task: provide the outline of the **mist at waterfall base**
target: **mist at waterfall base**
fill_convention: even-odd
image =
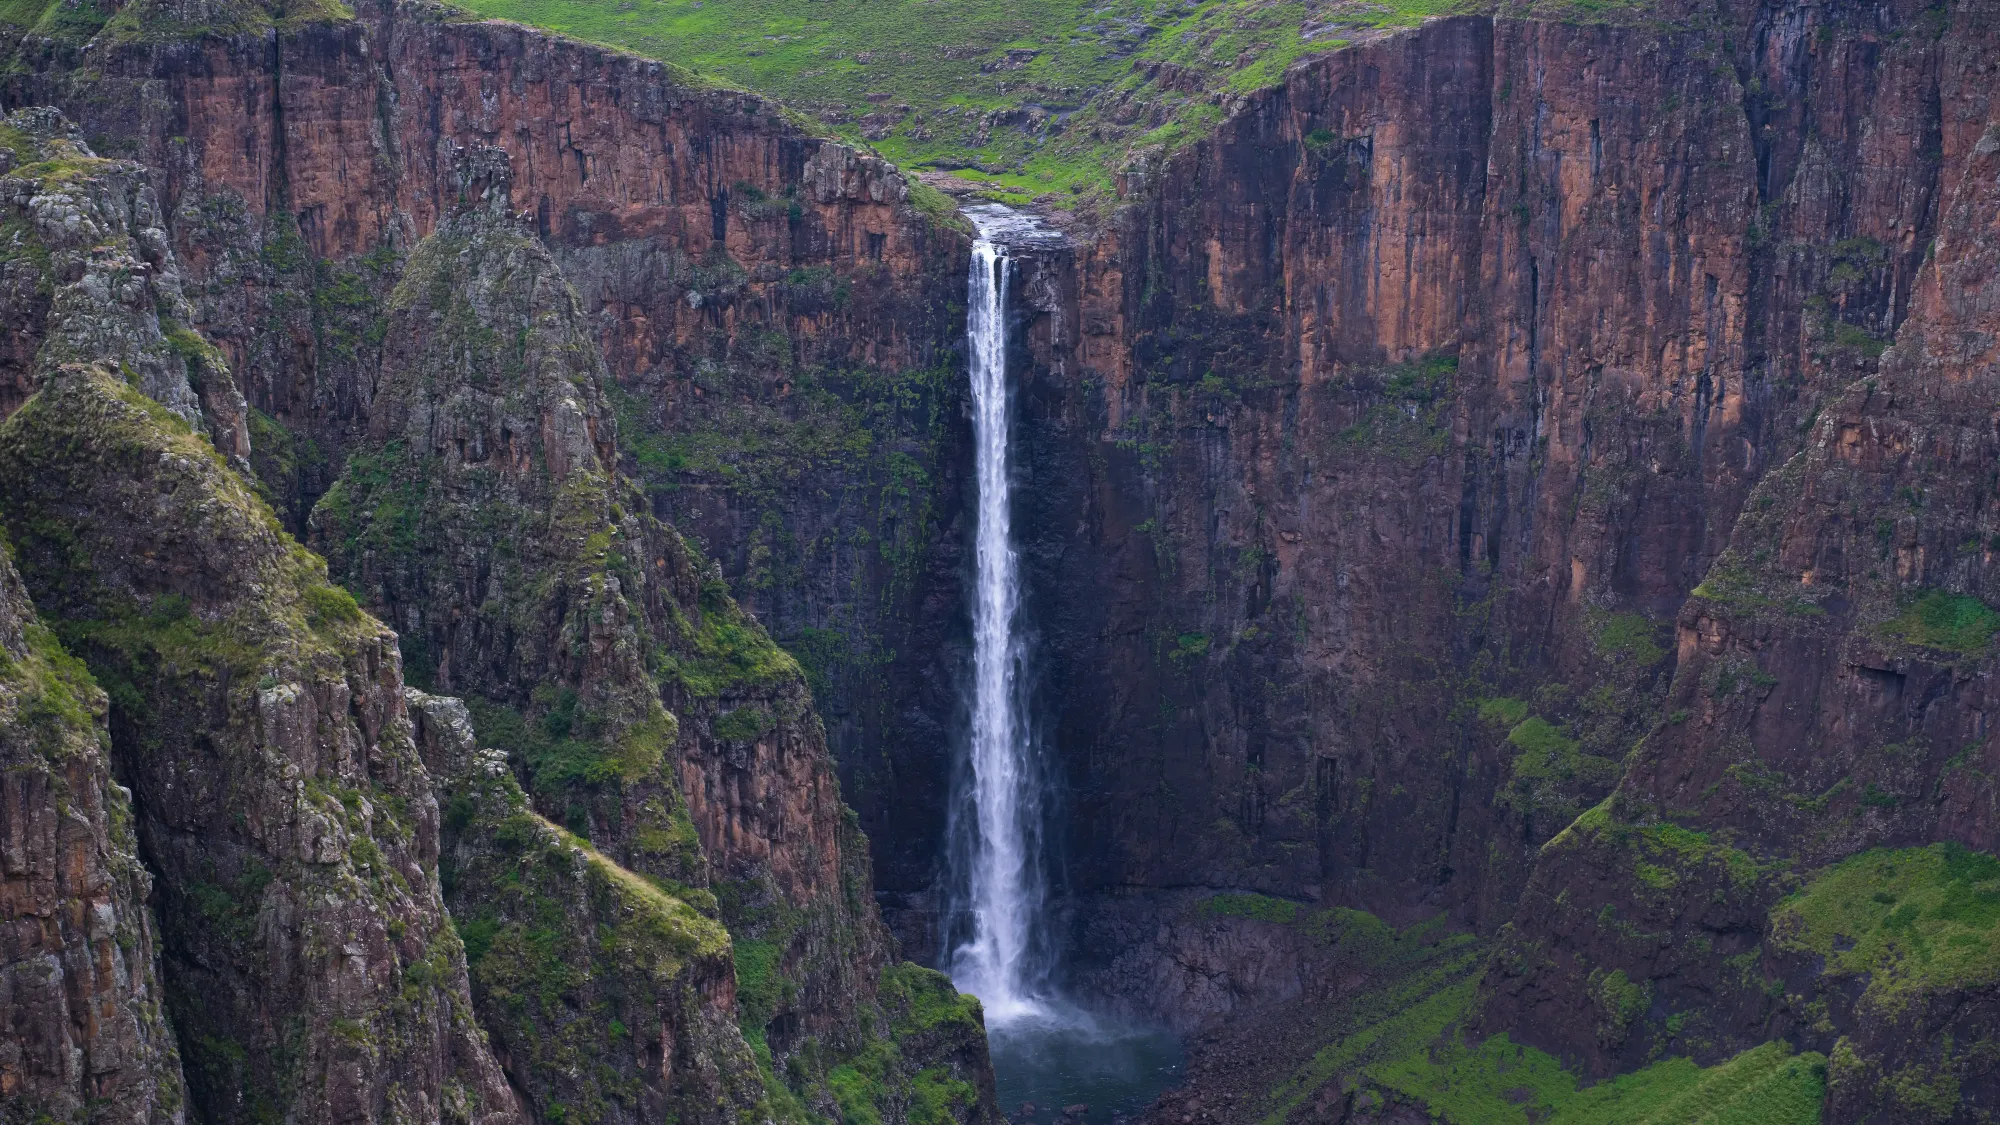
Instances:
[[[1007,377],[1007,293],[1013,267],[1008,248],[1057,238],[1030,217],[995,204],[966,208],[978,230],[969,277],[967,323],[977,498],[970,719],[960,798],[953,806],[947,899],[953,903],[944,962],[959,988],[982,999],[1000,1107],[1017,1121],[1053,1121],[1068,1107],[1084,1105],[1083,1119],[1101,1125],[1142,1110],[1178,1079],[1182,1063],[1179,1045],[1170,1034],[1099,1017],[1066,1000],[1050,981],[1058,952],[1051,936],[1043,836],[1051,810],[1054,778],[1037,756],[1024,697],[1027,654],[1021,639],[1021,576],[1013,537],[1009,383]]]

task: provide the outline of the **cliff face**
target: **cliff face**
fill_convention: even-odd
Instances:
[[[490,146],[509,155],[515,195],[576,292],[614,384],[609,405],[624,427],[626,466],[650,486],[656,513],[711,545],[746,604],[801,658],[829,714],[828,737],[863,805],[862,825],[889,841],[884,865],[900,888],[928,886],[933,854],[886,819],[893,793],[943,794],[942,743],[956,693],[933,659],[956,620],[959,396],[948,349],[961,331],[964,239],[934,193],[919,211],[907,184],[878,159],[803,135],[768,101],[699,87],[675,69],[508,25],[466,23],[418,8],[363,4],[359,20],[292,24],[273,37],[200,35],[156,12],[150,32],[105,31],[81,67],[76,42],[41,26],[16,51],[53,64],[10,79],[16,101],[64,106],[103,150],[131,155],[153,168],[201,327],[223,351],[256,412],[253,460],[295,532],[366,429],[402,257],[455,206],[462,153]]]
[[[1936,927],[1984,926],[1949,904],[1985,881],[1997,841],[1986,712],[1993,665],[1988,486],[1995,465],[1989,411],[1994,379],[1995,174],[2000,122],[1992,97],[1994,12],[1975,5],[1957,10],[1938,52],[1943,170],[1935,242],[1912,286],[1911,313],[1875,372],[1832,397],[1807,431],[1803,448],[1757,487],[1726,548],[1680,612],[1670,717],[1641,746],[1610,802],[1547,847],[1490,985],[1487,1021],[1610,1068],[1700,1022],[1720,1044],[1783,1029],[1831,1052],[1830,1112],[1839,1120],[1947,1120],[1940,1107],[1992,1104],[1992,972],[1929,952],[1954,938]],[[1655,999],[1611,1040],[1560,1018],[1612,971],[1644,984]],[[1701,846],[1680,851],[1652,886],[1641,880],[1656,842],[1677,831]]]
[[[768,349],[789,300],[804,306],[800,351],[865,365],[908,355],[901,283],[925,238],[958,236],[912,207],[903,182],[879,161],[803,136],[759,98],[697,89],[666,68],[514,28],[459,23],[413,9],[287,14],[218,8],[216,25],[190,26],[181,11],[134,4],[101,28],[43,23],[11,50],[50,65],[12,73],[13,96],[63,102],[134,179],[154,263],[118,273],[123,308],[154,307],[173,320],[151,325],[188,363],[139,388],[181,411],[210,430],[295,533],[311,530],[340,575],[401,627],[419,681],[471,695],[481,737],[509,750],[533,797],[489,779],[460,792],[476,815],[449,835],[460,922],[486,927],[468,1000],[461,966],[433,999],[452,1000],[450,1035],[469,1028],[475,1004],[532,1113],[877,1113],[897,1121],[913,1105],[963,1121],[992,1114],[980,1014],[927,971],[895,964],[871,898],[866,845],[841,802],[823,730],[798,667],[731,598],[720,576],[620,471],[619,416],[642,438],[672,399],[617,392],[603,355],[619,357],[618,377],[663,379],[635,357]],[[223,947],[250,924],[205,933],[180,917],[167,907],[168,979],[216,1000],[185,1015],[204,1036],[193,1092],[205,1115],[257,1115],[296,1098],[330,1099],[331,1112],[384,1112],[382,1098],[432,1098],[404,1112],[435,1116],[439,1102],[423,1044],[304,989],[287,995],[302,1019],[335,1021],[326,1056],[255,999],[284,959]],[[176,822],[169,883],[285,880],[275,856],[215,857],[215,841]],[[517,1112],[483,1045],[478,1083],[446,1075],[447,1114]],[[577,908],[567,947],[541,960],[518,939],[550,903]],[[657,1008],[637,1053],[596,1011]],[[70,327],[57,293],[21,310],[27,332]],[[635,919],[630,947],[594,949],[590,918]],[[218,685],[182,684],[190,708],[242,684],[228,664]],[[206,584],[270,583],[212,557]],[[436,861],[435,815],[403,841]],[[95,620],[94,594],[64,601],[65,619]],[[56,410],[47,389],[19,414],[24,427]],[[99,340],[79,353],[145,370]],[[309,728],[335,704],[307,684]],[[608,1052],[622,1060],[608,1076],[573,1064]],[[400,702],[380,710],[395,761]],[[536,809],[599,841],[602,853],[537,816]],[[247,629],[278,608],[258,601],[238,614]],[[514,887],[513,863],[534,863],[540,882]],[[338,1052],[350,1041],[376,1062],[356,1069]],[[375,663],[396,664],[395,642],[377,640]],[[190,737],[201,725],[184,713],[167,725]],[[401,699],[394,668],[375,684]]]
[[[1027,271],[1020,282],[1026,527],[1047,714],[1071,780],[1068,869],[1078,892],[1197,884],[1359,905],[1395,918],[1443,909],[1482,929],[1506,922],[1540,845],[1611,790],[1625,755],[1657,718],[1674,666],[1671,617],[1723,547],[1751,486],[1801,445],[1804,424],[1841,385],[1874,371],[1880,347],[1904,317],[1937,217],[1943,28],[1977,25],[1912,5],[1865,20],[1832,10],[1742,7],[1630,28],[1511,18],[1453,19],[1302,65],[1192,150],[1129,178],[1138,205],[1095,243]],[[1147,927],[1083,907],[1078,948],[1143,937]]]
[[[848,828],[824,740],[796,665],[737,607],[707,562],[649,512],[644,496],[618,469],[617,425],[604,392],[610,381],[575,294],[545,247],[511,213],[506,154],[490,149],[467,156],[463,210],[415,248],[388,303],[388,323],[367,436],[353,443],[344,472],[312,512],[314,539],[346,581],[404,627],[405,648],[424,657],[437,688],[468,693],[481,734],[512,756],[541,812],[595,843],[621,867],[723,903],[736,936],[769,949],[789,984],[750,1024],[783,1060],[808,1037],[847,1053],[862,1047],[854,1013],[869,1004],[887,941],[867,895],[866,845]]]
[[[586,842],[534,813],[501,751],[479,751],[471,714],[459,700],[409,692],[421,746],[446,808],[442,864],[452,909],[466,938],[479,1014],[501,1060],[543,1116],[575,1114],[589,1120],[730,1122],[771,1116],[754,1059],[736,1027],[729,934],[720,923],[602,856]]]
[[[993,1113],[977,1018],[936,976],[893,963],[870,897],[879,885],[913,954],[927,954],[964,632],[963,230],[880,160],[803,135],[772,104],[630,56],[405,4],[283,14],[219,6],[214,27],[141,3],[108,17],[45,14],[9,46],[8,99],[63,105],[84,131],[30,114],[2,137],[0,285],[8,522],[37,602],[112,690],[110,733],[160,891],[163,978],[220,998],[186,1017],[244,1049],[188,1054],[192,1102],[219,1119],[325,1098],[343,1114],[515,1115],[500,1064],[532,1103],[618,1117],[896,1106],[914,1089],[968,1121]],[[1063,872],[1078,984],[1187,1029],[1404,971],[1378,933],[1343,913],[1336,939],[1214,904],[1219,889],[1460,925],[1499,947],[1475,999],[1466,945],[1419,942],[1478,1024],[1602,1077],[1671,1053],[1717,1062],[1776,1037],[1827,1055],[1840,1120],[1894,1119],[1991,1098],[1986,969],[1924,952],[1977,946],[1994,872],[1969,851],[1994,849],[1983,714],[1997,592],[1986,588],[1995,27],[1986,1],[1876,6],[1731,3],[1577,22],[1534,7],[1446,19],[1313,58],[1230,109],[1213,137],[1128,171],[1114,221],[1022,262],[1012,296],[1035,715],[1067,778]],[[79,856],[118,886],[117,794],[86,755],[62,783],[101,796]],[[424,696],[428,774],[412,749],[399,665],[470,706]],[[339,599],[285,532],[308,537],[400,640]],[[137,973],[121,1040],[143,1045],[151,986]],[[445,982],[421,1012],[391,998],[419,970]],[[252,884],[271,915],[202,914]],[[346,969],[298,952],[341,926]],[[106,892],[128,930],[148,926],[135,889]],[[201,511],[140,502],[161,481]],[[468,932],[468,959],[440,927],[448,904]],[[60,921],[31,948],[81,948]],[[232,482],[247,468],[278,520]]]
[[[72,849],[74,890],[105,897],[93,916],[97,937],[127,942],[99,971],[130,973],[119,988],[77,988],[74,1001],[102,1006],[103,1020],[81,1025],[80,1088],[11,1090],[60,1110],[63,1096],[108,1100],[116,1113],[178,1117],[184,1098],[203,1119],[232,1120],[285,1111],[313,1120],[447,1115],[460,1120],[514,1120],[517,1107],[471,1019],[462,962],[435,884],[435,808],[403,715],[394,639],[326,581],[324,566],[289,539],[220,453],[231,437],[228,371],[213,348],[172,318],[186,310],[143,167],[95,157],[55,113],[14,113],[6,127],[16,166],[0,183],[21,213],[9,223],[12,274],[47,298],[23,330],[42,344],[33,366],[38,390],[0,429],[5,521],[25,580],[71,648],[110,689],[110,761],[134,792],[132,820],[116,792],[92,789],[91,757],[75,757],[76,815],[104,834],[107,854]],[[109,877],[133,837],[158,892],[158,931],[149,924],[131,871],[117,877],[130,889],[92,888],[94,869]],[[164,1040],[150,966],[157,955],[179,1060]]]
[[[436,804],[409,733],[393,636],[358,610],[202,440],[103,366],[65,367],[4,428],[7,521],[28,581],[84,658],[113,687],[112,743],[137,796],[139,845],[159,878],[162,951],[171,1017],[182,1046],[192,1100],[207,1120],[250,1120],[276,1111],[311,1121],[447,1115],[462,1120],[512,1120],[518,1110],[471,1017],[461,948],[446,919],[435,878]]]
[[[0,1111],[21,1120],[71,1118],[90,1106],[98,1121],[174,1123],[186,1118],[179,1057],[163,1017],[155,940],[159,928],[146,902],[153,880],[139,859],[129,791],[112,780],[104,692],[39,619],[10,559],[0,561],[0,646],[8,656],[0,693],[0,841],[0,916],[7,920],[0,952],[0,994],[6,1050],[0,1053]]]

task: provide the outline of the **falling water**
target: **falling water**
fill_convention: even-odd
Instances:
[[[1038,851],[1040,801],[1020,698],[1021,647],[1015,630],[1020,598],[1018,560],[1012,539],[1006,341],[1006,291],[1012,264],[1003,245],[993,240],[1005,223],[1003,215],[973,212],[981,233],[973,248],[969,282],[968,319],[977,498],[976,565],[973,606],[974,666],[969,758],[974,835],[963,872],[971,936],[953,952],[950,968],[960,987],[980,997],[990,1020],[1000,1024],[1043,1011],[1032,960],[1033,936],[1045,900]]]
[[[1061,237],[1027,216],[998,205],[966,208],[980,235],[973,248],[967,318],[970,358],[977,497],[973,615],[974,661],[966,792],[953,808],[950,942],[947,964],[958,987],[979,997],[986,1013],[998,1096],[1003,1105],[1086,1106],[1084,1122],[1100,1125],[1143,1108],[1180,1073],[1180,1045],[1166,1032],[1101,1018],[1067,1001],[1050,985],[1053,944],[1047,937],[1045,866],[1041,850],[1050,776],[1038,766],[1025,708],[1020,571],[1013,540],[1006,338],[1008,285],[1013,269],[1008,247],[1060,245]]]

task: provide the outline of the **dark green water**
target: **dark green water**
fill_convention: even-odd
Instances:
[[[1119,1116],[1131,1117],[1180,1079],[1184,1057],[1177,1039],[1164,1031],[1107,1024],[1081,1016],[1061,1019],[1019,1019],[988,1029],[1000,1108],[1012,1121],[1057,1125],[1065,1107],[1080,1104],[1089,1107],[1082,1119],[1094,1125],[1107,1125]],[[1037,1112],[1031,1117],[1022,1116],[1022,1103],[1033,1103]]]

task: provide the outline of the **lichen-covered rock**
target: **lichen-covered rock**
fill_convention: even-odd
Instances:
[[[289,538],[240,477],[185,422],[102,365],[65,365],[0,428],[0,508],[26,584],[68,645],[109,690],[113,756],[135,792],[140,845],[157,880],[164,982],[194,1115],[205,1121],[519,1121],[519,1109],[473,1020],[461,945],[446,920],[436,877],[437,804],[411,736],[394,636],[327,581],[323,563]]]
[[[83,142],[79,130],[51,108],[15,110],[0,127],[0,317],[8,325],[10,341],[0,352],[0,415],[17,407],[35,389],[37,374],[67,362],[102,362],[114,365],[144,393],[193,426],[205,429],[225,453],[239,457],[248,454],[247,409],[220,354],[190,327],[195,312],[185,296],[148,168],[135,162],[98,159]]]
[[[692,581],[685,547],[646,515],[642,500],[615,474],[614,423],[604,399],[602,365],[570,290],[546,250],[506,212],[505,154],[499,156],[500,179],[485,186],[495,200],[456,217],[415,250],[389,303],[391,321],[365,442],[353,450],[339,480],[313,511],[313,538],[337,573],[399,627],[414,679],[471,697],[492,739],[513,754],[548,813],[605,846],[629,866],[697,886],[708,876],[674,774],[678,722],[664,708],[648,665],[659,658],[673,580]]]
[[[615,422],[605,391],[609,378],[575,294],[530,225],[509,213],[508,164],[498,149],[461,153],[460,212],[414,249],[388,305],[389,326],[367,434],[313,514],[314,537],[342,576],[395,622],[436,688],[465,692],[483,737],[507,752],[536,808],[625,868],[717,904],[737,939],[738,1010],[760,1061],[824,1109],[835,1103],[825,1068],[873,1049],[868,1017],[889,946],[869,893],[866,845],[846,812],[801,670],[732,599],[715,568],[652,513],[643,493],[618,470]],[[886,1098],[912,1074],[884,1072]]]
[[[129,792],[112,780],[106,698],[82,664],[69,655],[37,616],[8,552],[0,548],[0,1120],[176,1125],[186,1117],[179,1059],[163,1010],[157,963],[156,927],[146,900],[154,882],[139,857]]]
[[[648,1122],[761,1122],[771,1115],[757,1065],[737,1026],[729,934],[713,915],[713,898],[696,892],[711,912],[705,915],[658,883],[624,869],[580,838],[534,813],[503,752],[477,750],[470,713],[459,700],[409,691],[424,756],[434,772],[445,811],[442,869],[455,922],[466,943],[476,1009],[508,1074],[527,1095],[539,1120],[612,1125]]]

